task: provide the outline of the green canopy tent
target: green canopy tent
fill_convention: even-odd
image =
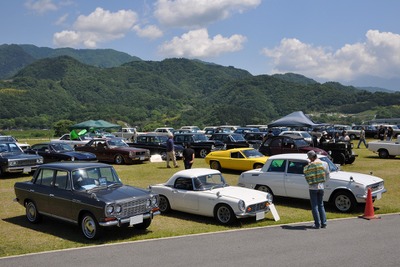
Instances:
[[[71,133],[70,134],[70,138],[73,139],[78,139],[78,137],[87,133],[87,132],[91,132],[99,129],[101,130],[115,128],[121,128],[121,126],[117,124],[113,124],[103,120],[89,120],[70,126]],[[77,133],[78,132],[74,131],[78,129],[82,130],[81,131]]]

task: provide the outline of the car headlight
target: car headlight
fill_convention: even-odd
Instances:
[[[240,211],[245,211],[245,202],[242,200],[241,199],[238,203],[238,207]]]
[[[151,197],[151,205],[152,207],[156,207],[158,203],[157,196],[156,197],[155,195]]]
[[[267,202],[272,203],[273,199],[272,195],[269,193],[267,193],[266,200],[267,198]]]
[[[118,214],[122,212],[122,206],[118,204],[116,205],[115,206],[115,213],[119,213]]]
[[[35,161],[39,164],[43,164],[44,160],[43,162],[43,158],[40,158]]]
[[[106,215],[109,216],[114,212],[114,206],[112,205],[108,205],[106,208]]]
[[[17,165],[17,161],[9,161],[8,164],[10,166],[16,166]]]
[[[69,160],[74,161],[75,159],[75,157],[71,157],[71,159]]]

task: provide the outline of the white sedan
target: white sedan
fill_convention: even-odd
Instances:
[[[242,173],[239,178],[238,186],[255,189],[271,193],[274,196],[290,197],[304,199],[309,199],[309,189],[303,173],[304,166],[308,164],[307,154],[298,153],[296,154],[281,154],[269,157],[266,163],[262,168],[248,171]],[[339,212],[348,212],[354,209],[358,203],[366,203],[368,188],[371,188],[373,199],[381,199],[382,193],[386,192],[383,179],[375,176],[352,172],[341,171],[330,159],[322,155],[318,155],[319,159],[328,163],[330,170],[330,179],[325,184],[324,201],[332,203]]]
[[[221,224],[229,224],[233,222],[238,218],[254,217],[258,220],[264,219],[267,212],[271,209],[275,220],[279,219],[271,200],[271,195],[268,193],[235,186],[231,186],[227,185],[221,173],[217,170],[202,168],[195,168],[186,170],[179,171],[172,176],[166,183],[154,185],[149,187],[153,193],[159,194],[159,207],[161,212],[164,213],[171,210],[175,210],[204,216],[213,217]]]

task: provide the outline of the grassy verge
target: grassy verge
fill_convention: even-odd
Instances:
[[[216,224],[213,218],[209,218],[176,212],[155,217],[150,227],[145,231],[139,231],[132,228],[120,229],[107,229],[101,239],[95,242],[87,241],[81,234],[77,226],[45,218],[41,224],[33,225],[26,221],[24,208],[17,203],[12,201],[15,196],[13,186],[15,182],[29,180],[30,175],[13,175],[0,178],[0,234],[2,238],[0,242],[0,257],[14,255],[39,252],[60,249],[86,246],[94,244],[103,244],[165,237],[198,233],[220,231],[231,229],[248,228],[297,222],[308,222],[312,220],[309,201],[293,199],[277,198],[275,202],[282,221],[274,222],[272,215],[268,214],[266,219],[257,222],[253,219],[245,219],[229,227]],[[388,191],[381,200],[377,200],[374,204],[376,214],[400,212],[400,181],[400,158],[383,160],[378,158],[375,154],[365,149],[354,149],[359,156],[352,165],[341,166],[343,170],[365,173],[371,173],[385,179],[385,185]],[[149,185],[166,181],[177,169],[165,169],[165,163],[147,163],[138,165],[118,166],[114,165],[123,183],[145,188]],[[328,219],[360,216],[364,211],[362,206],[357,210],[349,214],[338,213],[333,208],[326,206]],[[240,172],[222,171],[229,184],[236,185]],[[208,167],[202,159],[196,159],[194,167]],[[31,144],[39,141],[27,140]],[[184,168],[182,163],[179,169]]]

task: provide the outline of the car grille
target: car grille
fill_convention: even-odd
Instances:
[[[259,203],[251,205],[247,208],[247,211],[254,212],[263,211],[267,209],[268,207],[268,202],[261,202],[263,203]]]
[[[376,183],[369,186],[370,187],[372,192],[380,190],[384,188],[384,182],[382,181],[383,182]]]
[[[149,211],[150,210],[146,208],[147,199],[141,199],[137,200],[133,200],[128,202],[122,203],[121,202],[122,209],[122,213],[121,211],[120,217],[130,217],[136,215],[145,213]]]
[[[30,166],[35,165],[37,164],[36,159],[27,159],[25,160],[20,160],[16,161],[16,165],[12,166],[14,167],[15,166]]]

